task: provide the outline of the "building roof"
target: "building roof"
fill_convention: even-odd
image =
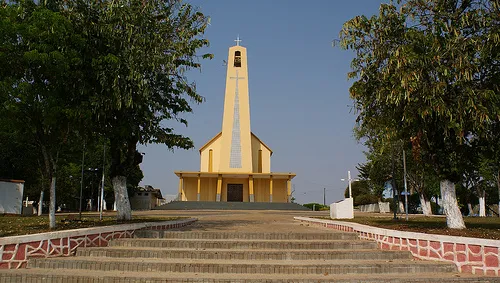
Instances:
[[[220,132],[211,139],[199,149],[200,155],[202,151],[209,146],[220,137],[222,136],[222,131]]]
[[[269,179],[272,175],[273,179],[292,179],[297,175],[292,172],[273,172],[267,173],[245,172],[212,172],[190,171],[173,171],[178,177],[182,176],[187,177],[198,177],[199,174],[201,178],[202,177],[218,177],[218,175],[222,175],[223,178],[247,178],[251,175],[255,179]]]
[[[260,139],[252,132],[251,131],[251,135],[257,139],[264,147],[270,151],[270,155],[274,154],[273,153],[273,151]]]
[[[139,192],[150,192],[154,194],[155,194],[158,199],[163,199],[163,197],[160,189],[156,189],[149,185],[145,185],[144,187],[138,187]]]
[[[199,150],[200,153],[214,142],[220,137],[222,136],[222,131],[221,131],[201,147]],[[269,146],[268,146],[252,132],[251,131],[251,136],[256,138],[264,147],[270,151],[270,155],[274,154],[273,153]]]
[[[4,182],[17,183],[25,183],[25,181],[23,180],[5,179],[1,179],[0,177],[0,182]]]

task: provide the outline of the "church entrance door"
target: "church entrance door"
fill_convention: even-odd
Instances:
[[[230,202],[243,202],[243,184],[228,184],[227,187],[227,201]]]

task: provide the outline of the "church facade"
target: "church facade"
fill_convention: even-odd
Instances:
[[[291,182],[295,175],[291,172],[271,172],[271,158],[273,151],[252,132],[250,126],[250,115],[248,81],[247,54],[246,48],[239,45],[240,39],[236,39],[237,45],[229,48],[222,128],[220,132],[200,148],[200,171],[174,171],[179,178],[179,200],[186,201],[260,202],[291,202]]]

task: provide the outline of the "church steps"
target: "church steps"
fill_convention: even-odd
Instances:
[[[135,238],[155,238],[178,239],[239,239],[246,240],[250,239],[269,240],[357,240],[358,238],[357,233],[339,232],[335,231],[324,233],[326,232],[306,233],[276,233],[278,232],[262,233],[222,232],[205,232],[183,231],[148,230],[140,230],[135,232]]]
[[[454,264],[406,260],[390,261],[359,260],[331,260],[327,261],[321,260],[271,260],[263,262],[248,261],[240,260],[236,262],[232,260],[211,260],[207,262],[203,260],[175,259],[133,259],[86,257],[71,257],[69,258],[35,259],[29,261],[29,268],[58,269],[83,269],[89,271],[122,271],[200,273],[223,273],[227,274],[238,273],[263,274],[352,274],[381,274],[435,272],[453,272],[457,270]]]
[[[288,211],[310,211],[310,209],[301,205],[294,203],[282,203],[260,202],[225,202],[203,201],[172,201],[172,202],[153,208],[153,210],[265,210]]]
[[[327,260],[350,259],[360,260],[365,259],[397,260],[400,259],[412,259],[411,253],[404,251],[386,251],[369,249],[351,250],[306,251],[302,250],[271,251],[269,250],[245,250],[223,249],[200,250],[198,249],[173,249],[143,248],[112,247],[108,248],[82,248],[77,251],[77,256],[106,257],[133,258],[171,258],[194,259],[212,259],[253,260]]]
[[[144,247],[148,247],[163,248],[167,247],[172,248],[198,248],[211,249],[215,248],[220,249],[301,249],[357,249],[378,248],[375,242],[359,240],[323,240],[319,241],[313,240],[242,240],[231,239],[211,240],[205,239],[201,240],[191,239],[185,239],[181,240],[175,239],[120,239],[109,242],[109,246]]]
[[[413,260],[410,252],[398,251],[380,251],[374,242],[358,240],[341,240],[329,239],[331,235],[317,229],[318,233],[260,233],[251,232],[247,237],[235,232],[184,232],[162,233],[172,238],[145,238],[117,239],[109,242],[110,247],[96,248],[79,248],[75,257],[43,258],[34,258],[29,261],[27,269],[9,270],[0,270],[0,283],[15,282],[48,283],[48,282],[117,283],[146,282],[150,283],[169,282],[343,282],[351,283],[408,282],[420,283],[429,282],[451,283],[458,282],[500,282],[500,278],[490,278],[458,273],[455,265],[448,263]],[[315,236],[323,239],[316,241]],[[288,239],[276,239],[282,237]]]
[[[234,274],[220,274],[160,272],[130,272],[102,271],[98,273],[90,273],[85,270],[77,270],[59,269],[55,270],[43,269],[25,269],[23,270],[6,270],[0,271],[6,276],[0,276],[0,283],[22,282],[39,283],[59,282],[80,283],[159,283],[203,282],[212,283],[247,283],[252,282],[259,283],[263,282],[270,283],[298,282],[303,283],[316,283],[331,282],[336,283],[340,282],[347,283],[403,283],[426,283],[430,282],[451,283],[462,283],[466,282],[471,283],[500,283],[500,278],[484,277],[480,277],[468,274],[452,273],[419,273],[417,277],[413,274],[391,274],[390,277],[385,274],[278,274],[248,274],[244,273]]]

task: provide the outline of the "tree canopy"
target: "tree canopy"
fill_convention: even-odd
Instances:
[[[499,2],[487,0],[470,1],[448,0],[409,0],[381,5],[379,14],[372,17],[358,16],[346,22],[340,34],[342,48],[354,50],[355,54],[348,77],[355,80],[350,90],[358,116],[357,123],[364,136],[382,143],[398,140],[411,144],[412,155],[415,160],[423,164],[430,164],[441,180],[441,195],[444,200],[448,224],[452,228],[465,228],[456,203],[454,183],[459,181],[466,167],[467,160],[478,152],[477,141],[485,139],[491,126],[499,122],[499,81],[493,82],[492,78],[498,78],[498,48],[500,41],[498,30]]]
[[[54,222],[56,181],[58,165],[62,166],[64,184],[75,183],[66,179],[73,174],[80,159],[82,148],[91,149],[108,147],[110,179],[114,187],[119,219],[131,219],[130,206],[127,195],[127,181],[137,185],[142,177],[139,166],[143,155],[136,149],[139,143],[163,143],[170,149],[177,147],[187,149],[193,147],[192,139],[176,133],[174,121],[187,126],[187,120],[180,114],[193,111],[190,105],[204,101],[185,73],[191,69],[201,69],[201,60],[213,58],[211,54],[197,54],[210,43],[202,36],[210,19],[192,6],[179,0],[154,1],[130,0],[100,1],[38,1],[23,0],[0,2],[0,76],[0,117],[8,126],[0,128],[0,136],[15,137],[9,144],[6,168],[16,163],[14,148],[22,148],[32,165],[42,162],[44,170],[41,179],[50,179],[51,218]],[[20,169],[15,175],[19,178],[28,178]]]

